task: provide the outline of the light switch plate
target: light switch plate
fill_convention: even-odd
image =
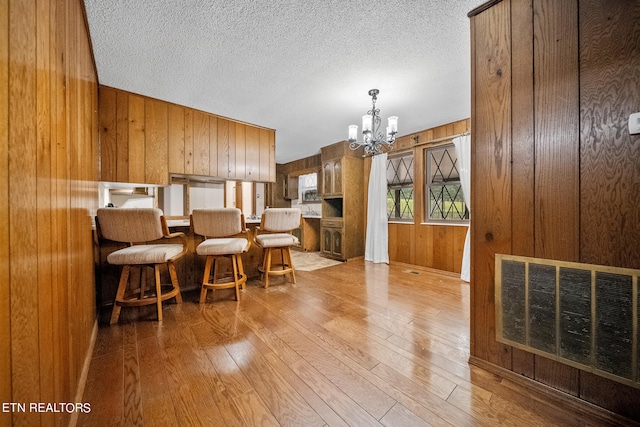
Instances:
[[[628,126],[630,135],[631,134],[639,134],[640,132],[640,112],[636,112],[638,113],[634,113],[629,116],[629,122]]]

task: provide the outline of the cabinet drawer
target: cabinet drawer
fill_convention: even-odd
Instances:
[[[321,227],[342,228],[343,224],[343,220],[342,218],[338,218],[326,219],[322,218],[324,219],[321,219]]]

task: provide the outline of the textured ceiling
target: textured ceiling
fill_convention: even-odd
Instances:
[[[367,91],[374,87],[380,90],[377,103],[384,121],[390,115],[399,115],[399,134],[403,135],[470,116],[470,79],[469,22],[466,14],[485,0],[323,0],[85,0],[99,83],[276,130],[276,162],[283,163],[318,153],[320,147],[346,139],[348,124],[361,124],[361,117],[372,106]]]

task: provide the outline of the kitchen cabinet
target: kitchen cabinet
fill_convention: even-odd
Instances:
[[[293,234],[299,239],[300,243],[296,248],[306,252],[315,252],[320,251],[320,241],[319,237],[320,231],[320,218],[303,217],[299,228],[293,230]]]
[[[342,222],[338,225],[324,225],[321,229],[321,234],[322,238],[321,243],[321,255],[331,258],[344,259],[343,234]]]
[[[144,184],[169,185],[169,174],[195,175],[227,179],[260,182],[275,182],[275,131],[237,122],[197,110],[112,88],[100,86],[100,105],[99,112],[100,134],[100,181],[113,182],[128,182]]]
[[[366,210],[364,199],[364,163],[361,150],[352,151],[348,147],[348,142],[344,141],[321,148],[322,164],[322,196],[321,245],[321,256],[342,260],[364,256],[365,237],[364,228]]]
[[[298,175],[288,174],[284,179],[284,198],[288,200],[298,199]]]
[[[343,187],[342,158],[334,159],[327,161],[323,161],[323,187],[322,191],[323,197],[339,197],[343,195]]]

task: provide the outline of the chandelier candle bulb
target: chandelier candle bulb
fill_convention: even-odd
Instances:
[[[370,132],[372,131],[372,116],[370,115],[363,115],[362,118],[362,123],[363,133]]]
[[[398,127],[398,117],[396,116],[390,116],[388,119],[388,126],[392,134],[393,133],[397,133]]]
[[[350,125],[349,128],[349,141],[353,141],[357,140],[358,126],[356,125]]]

